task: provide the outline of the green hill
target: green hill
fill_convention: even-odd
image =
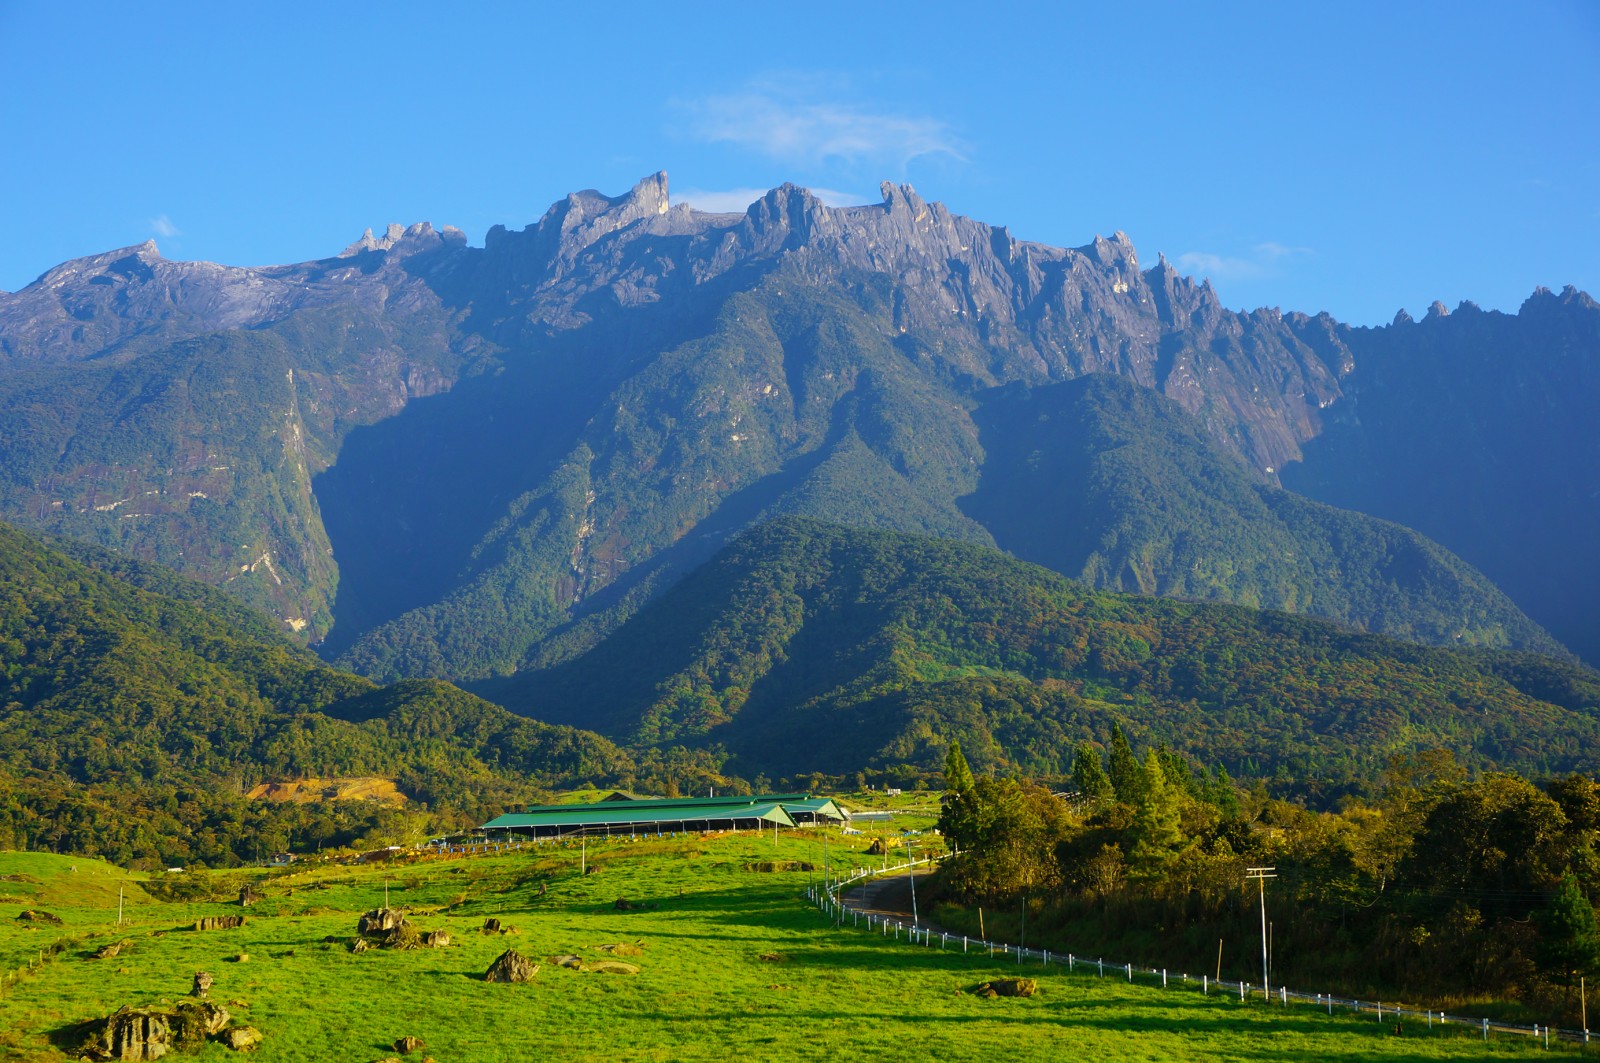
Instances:
[[[216,591],[148,567],[111,558],[109,564],[132,580],[84,564],[103,556],[93,549],[73,548],[83,561],[0,524],[0,846],[47,846],[126,860],[151,856],[229,860],[257,833],[287,841],[283,821],[304,832],[371,826],[371,813],[261,808],[240,797],[256,781],[310,777],[384,776],[428,811],[469,817],[523,799],[542,785],[630,773],[632,759],[596,734],[533,723],[440,682],[414,680],[387,687],[335,670],[270,632],[270,625]]]
[[[789,518],[749,531],[580,659],[503,682],[486,693],[540,719],[589,726],[625,744],[722,746],[739,773],[844,772],[906,763],[936,770],[949,740],[958,738],[976,767],[1065,774],[1079,741],[1102,740],[1115,720],[1141,743],[1165,742],[1202,760],[1255,776],[1285,769],[1304,779],[1365,773],[1397,751],[1445,745],[1471,764],[1537,772],[1600,765],[1600,677],[1576,664],[1534,655],[1428,648],[1277,612],[1102,593],[981,546]]]

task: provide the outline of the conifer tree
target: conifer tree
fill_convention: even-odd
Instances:
[[[1076,754],[1073,770],[1074,785],[1086,801],[1097,804],[1108,800],[1113,794],[1112,783],[1104,768],[1099,749],[1090,742],[1080,744]]]
[[[1577,981],[1578,976],[1592,973],[1600,963],[1600,934],[1594,909],[1583,893],[1575,876],[1569,870],[1563,877],[1556,893],[1539,917],[1540,943],[1539,955],[1542,966],[1558,974],[1569,984]]]
[[[1137,760],[1125,735],[1118,724],[1113,724],[1111,735],[1109,755],[1109,778],[1118,801],[1127,804],[1137,804],[1142,774]]]
[[[1134,843],[1130,855],[1132,867],[1143,876],[1155,876],[1182,847],[1184,840],[1180,825],[1182,795],[1168,780],[1160,757],[1154,749],[1147,754],[1141,773],[1141,790],[1138,800],[1133,828]]]
[[[970,849],[977,840],[980,806],[975,779],[957,741],[953,740],[947,752],[945,768],[946,789],[941,801],[942,808],[938,826],[939,833],[962,849]]]

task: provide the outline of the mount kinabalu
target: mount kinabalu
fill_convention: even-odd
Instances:
[[[1426,529],[1489,572],[1510,571],[1526,538],[1498,531],[1539,521],[1501,503],[1513,486],[1526,499],[1530,477],[1478,476],[1450,465],[1450,455],[1552,447],[1566,475],[1557,520],[1591,528],[1600,512],[1592,441],[1555,435],[1599,400],[1600,309],[1583,294],[1536,295],[1521,315],[1462,314],[1383,329],[1348,329],[1325,315],[1232,312],[1164,260],[1144,271],[1124,235],[1071,250],[1028,243],[886,183],[881,204],[832,209],[793,185],[772,190],[742,214],[707,214],[669,203],[663,174],[618,197],[576,192],[522,232],[492,229],[482,249],[425,224],[365,235],[334,259],[255,269],[164,261],[151,243],[63,264],[0,303],[0,516],[158,560],[236,592],[370,675],[477,678],[571,655],[748,523],[785,512],[1002,545],[1102,585],[1297,609],[1423,640],[1559,650],[1551,639],[1466,563],[1409,531],[1288,496],[1272,483],[1288,465],[1313,494],[1408,520],[1383,495],[1425,453],[1470,521]],[[1600,565],[1570,534],[1544,562],[1568,579],[1524,582],[1516,603],[1571,644],[1584,634],[1577,594]],[[1030,393],[1093,373],[1114,373],[1176,401],[1154,410],[1110,391]],[[1507,368],[1495,359],[1503,344],[1519,353],[1517,407],[1557,411],[1534,422],[1489,423]],[[1194,475],[1200,489],[1140,491],[1141,479]],[[1418,407],[1435,410],[1424,442],[1402,424]],[[1053,488],[1048,469],[1059,462],[1088,496]],[[1415,397],[1402,403],[1385,389],[1402,367]],[[1568,368],[1548,377],[1526,364],[1549,353]],[[1449,364],[1459,344],[1475,350],[1470,373]],[[1205,510],[1171,509],[1178,494]]]

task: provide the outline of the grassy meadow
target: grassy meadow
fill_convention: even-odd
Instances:
[[[833,929],[803,896],[816,872],[752,870],[759,862],[824,860],[822,831],[769,832],[589,843],[584,876],[577,845],[406,863],[144,876],[78,857],[0,852],[0,970],[0,1060],[63,1060],[60,1031],[128,1004],[154,1004],[183,997],[197,969],[216,977],[211,996],[265,1035],[260,1061],[376,1060],[392,1055],[395,1038],[415,1034],[439,1063],[514,1060],[1060,1059],[1063,1055],[1134,1060],[1344,1060],[1499,1059],[1540,1050],[1520,1037],[1482,1043],[1476,1031],[1407,1029],[1403,1038],[1371,1019],[1284,1008],[1035,967],[1042,991],[1032,999],[982,999],[966,991],[984,979],[1016,975],[1015,963],[909,945],[862,929]],[[416,927],[450,931],[453,947],[402,952],[349,950],[359,913],[383,905],[386,883],[390,905],[408,910]],[[639,974],[581,973],[549,962],[562,953],[601,959],[596,945],[640,943]],[[241,913],[223,898],[248,881],[264,895],[241,929],[198,932],[188,928],[199,916]],[[543,965],[534,983],[486,984],[481,974],[508,947]],[[826,832],[830,866],[875,865],[866,836]],[[33,927],[14,918],[25,907],[56,913],[64,925]],[[127,936],[134,946],[116,959],[93,959],[94,948]],[[212,1043],[186,1059],[226,1059],[229,1050]],[[516,932],[485,935],[480,927],[493,916]],[[119,885],[125,892],[125,926],[115,926]],[[198,890],[215,891],[211,898],[167,899]],[[619,897],[643,908],[618,911]]]

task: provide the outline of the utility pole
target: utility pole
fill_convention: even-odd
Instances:
[[[914,863],[914,854],[911,848],[909,836],[905,836],[905,841],[908,854],[908,877],[910,882],[911,896],[913,911],[913,928],[918,925],[917,903],[915,894]]]
[[[1258,891],[1260,896],[1263,970],[1263,995],[1270,995],[1267,926],[1264,896],[1264,881],[1269,878],[1275,878],[1275,867],[1246,868],[1246,880],[1255,879],[1258,883]]]

